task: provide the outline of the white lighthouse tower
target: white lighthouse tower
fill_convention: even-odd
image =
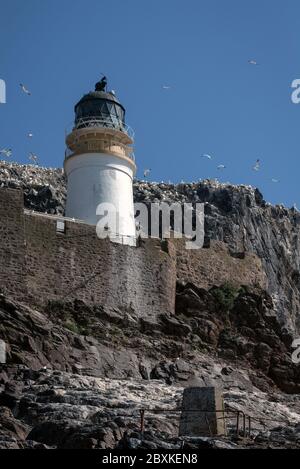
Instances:
[[[113,92],[106,92],[106,77],[96,84],[95,91],[84,96],[75,106],[75,121],[73,129],[66,137],[66,143],[67,147],[64,168],[67,179],[67,193],[66,216],[80,220],[88,224],[97,225],[97,233],[102,237],[110,237],[112,241],[135,246],[136,233],[134,216],[133,193],[133,180],[136,170],[133,152],[133,132],[125,123],[125,110],[118,100]]]

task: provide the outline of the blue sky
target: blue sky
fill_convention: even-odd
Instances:
[[[217,176],[223,181],[255,185],[263,191],[266,200],[291,206],[295,203],[300,207],[299,181],[300,131],[300,106],[291,102],[291,82],[300,76],[300,2],[296,0],[153,0],[149,1],[139,0],[0,0],[0,77],[7,83],[7,104],[0,106],[0,147],[12,147],[14,162],[27,163],[30,150],[38,154],[42,165],[58,167],[63,165],[65,128],[72,123],[74,105],[84,93],[91,90],[103,71],[109,78],[109,87],[114,89],[127,111],[127,123],[134,128],[136,135],[135,151],[139,177],[145,168],[152,168],[152,180],[177,182]],[[29,97],[20,91],[19,83],[25,83],[32,93]],[[259,157],[262,164],[258,173],[251,169]],[[214,156],[212,162],[200,157],[204,152]],[[216,169],[219,164],[227,165],[223,172]],[[33,140],[26,137],[29,130],[35,134]],[[258,66],[248,64],[249,59],[256,59]],[[170,90],[163,90],[162,85],[170,85]],[[279,179],[279,183],[270,182],[272,178]]]

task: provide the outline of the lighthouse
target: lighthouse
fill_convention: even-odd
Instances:
[[[112,241],[135,246],[136,232],[134,215],[133,192],[133,178],[136,172],[136,168],[133,151],[134,136],[133,132],[125,122],[125,109],[119,101],[113,91],[107,91],[107,84],[105,76],[101,81],[96,84],[95,91],[87,93],[75,106],[75,121],[71,131],[66,134],[66,151],[64,163],[64,168],[67,179],[67,188],[66,217],[74,218],[88,224],[97,226],[97,233],[99,237],[109,237]]]

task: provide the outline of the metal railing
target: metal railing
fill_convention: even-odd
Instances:
[[[113,233],[108,230],[104,230],[102,233],[103,235],[104,236],[99,239],[108,239],[112,241],[117,242],[120,244],[127,245],[130,241],[134,244],[136,244],[137,240],[136,236],[132,235],[128,235]]]
[[[250,416],[245,414],[243,411],[227,408],[220,410],[200,410],[196,409],[192,410],[180,409],[147,409],[139,409],[140,417],[140,432],[144,434],[146,421],[145,417],[146,411],[148,415],[155,414],[174,414],[179,421],[182,412],[187,413],[196,414],[204,414],[205,416],[213,414],[218,415],[217,420],[223,420],[225,425],[227,421],[234,421],[233,429],[236,437],[251,438],[252,425],[252,420]],[[213,436],[212,431],[209,436]]]
[[[129,138],[134,139],[134,132],[132,128],[123,122],[118,118],[112,115],[108,116],[110,117],[94,116],[82,118],[77,119],[75,125],[72,125],[71,130],[68,127],[66,130],[66,136],[72,131],[85,128],[107,128],[117,130],[126,134]]]

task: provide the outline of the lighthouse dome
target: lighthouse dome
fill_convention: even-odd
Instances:
[[[85,95],[82,98],[75,106],[75,127],[78,128],[89,126],[95,126],[112,127],[122,131],[125,125],[125,109],[121,104],[113,92],[99,91],[96,90]]]

